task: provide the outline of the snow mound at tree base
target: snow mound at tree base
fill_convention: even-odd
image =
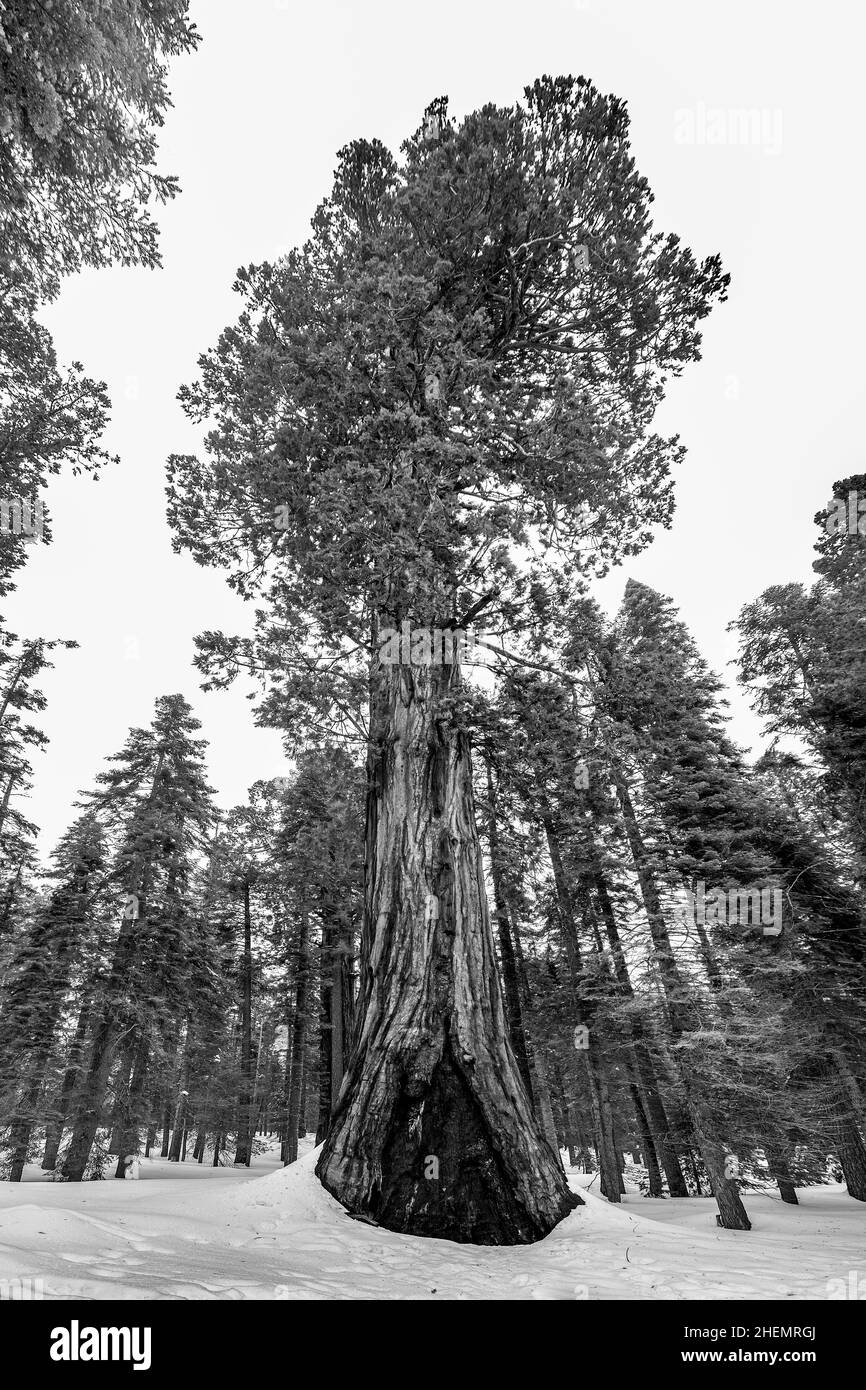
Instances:
[[[252,1170],[212,1169],[195,1165],[142,1164],[142,1182],[0,1184],[0,1279],[41,1278],[46,1299],[367,1299],[420,1300],[765,1299],[842,1297],[852,1271],[866,1291],[866,1205],[854,1201],[838,1186],[800,1190],[800,1207],[787,1207],[771,1194],[747,1194],[751,1233],[721,1231],[715,1225],[715,1204],[708,1199],[650,1200],[631,1194],[619,1206],[608,1205],[583,1173],[570,1176],[587,1203],[571,1212],[545,1239],[531,1246],[481,1247],[396,1234],[353,1219],[320,1185],[314,1171],[317,1154],[305,1143],[299,1161],[283,1170],[275,1156],[255,1160]]]

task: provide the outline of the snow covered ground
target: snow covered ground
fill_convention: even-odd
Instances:
[[[41,1278],[46,1299],[667,1299],[827,1299],[866,1293],[866,1209],[837,1186],[803,1189],[799,1208],[787,1207],[770,1193],[745,1195],[753,1229],[750,1233],[724,1232],[715,1225],[715,1204],[709,1199],[651,1201],[634,1194],[614,1208],[590,1189],[585,1202],[541,1242],[531,1247],[487,1248],[399,1235],[353,1220],[320,1186],[314,1175],[315,1156],[307,1140],[298,1163],[284,1171],[273,1154],[256,1159],[252,1170],[145,1161],[139,1182],[107,1181],[72,1184],[44,1182],[38,1168],[28,1168],[24,1184],[0,1183],[0,1281]],[[590,1178],[573,1173],[572,1184],[583,1191]]]

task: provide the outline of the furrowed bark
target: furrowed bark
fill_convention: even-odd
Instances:
[[[460,680],[456,666],[384,667],[374,706],[374,735],[370,753],[362,975],[363,1012],[356,1042],[317,1171],[324,1186],[350,1210],[395,1230],[485,1244],[527,1243],[543,1237],[575,1204],[563,1174],[538,1129],[510,1042],[494,954],[474,811],[469,741],[448,715],[448,696]]]

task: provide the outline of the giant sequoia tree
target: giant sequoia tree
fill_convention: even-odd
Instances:
[[[398,161],[378,142],[357,141],[342,151],[331,196],[318,208],[310,240],[283,260],[238,272],[244,311],[201,362],[201,380],[181,393],[191,419],[211,424],[204,459],[174,456],[169,467],[169,513],[177,538],[201,563],[226,565],[239,592],[263,597],[256,657],[299,719],[347,716],[363,686],[368,714],[367,862],[359,1027],[318,1170],[323,1184],[348,1207],[394,1229],[486,1243],[529,1242],[547,1233],[571,1205],[564,1177],[537,1126],[509,1040],[497,974],[479,854],[459,655],[434,665],[422,639],[390,662],[381,658],[389,630],[483,626],[512,634],[524,624],[537,567],[548,555],[580,572],[640,547],[671,511],[670,467],[682,453],[678,442],[651,433],[666,379],[699,355],[698,323],[726,288],[718,257],[699,263],[675,238],[651,231],[649,190],[630,157],[626,106],[580,78],[543,78],[512,108],[485,107],[454,126],[437,100]],[[239,658],[237,642],[210,633],[201,661],[230,675]]]

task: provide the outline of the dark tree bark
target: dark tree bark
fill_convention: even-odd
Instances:
[[[486,1244],[522,1244],[542,1238],[575,1204],[561,1171],[538,1129],[510,1042],[493,948],[474,811],[469,741],[448,713],[448,699],[460,680],[456,666],[384,667],[372,702],[374,731],[370,746],[364,929],[362,936],[362,1012],[358,1038],[317,1171],[325,1187],[352,1212],[367,1215],[388,1229]]]

